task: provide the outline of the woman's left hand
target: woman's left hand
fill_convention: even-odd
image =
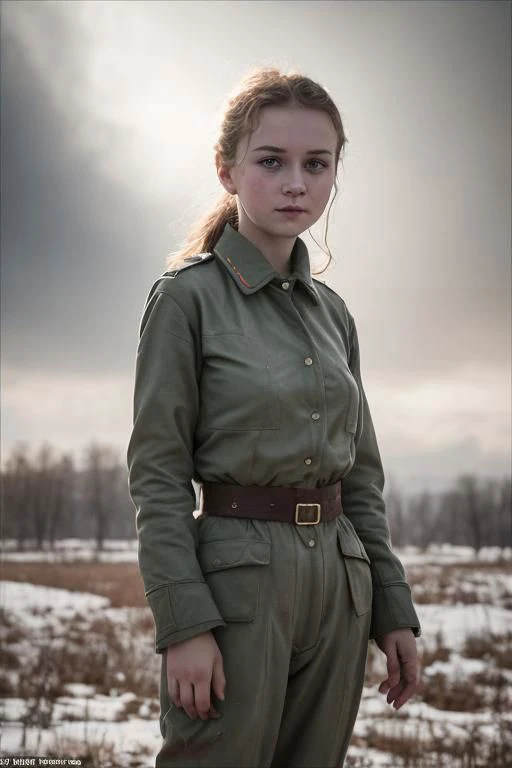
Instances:
[[[400,709],[418,690],[420,679],[420,668],[415,636],[411,629],[398,629],[374,639],[378,646],[385,654],[387,658],[387,668],[388,678],[379,685],[379,692],[387,696],[387,703],[392,703],[395,710]]]

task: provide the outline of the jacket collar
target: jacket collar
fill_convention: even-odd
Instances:
[[[214,252],[226,269],[242,293],[248,295],[254,293],[272,281],[282,283],[284,278],[271,265],[256,246],[227,223],[222,234],[215,247]],[[291,256],[291,269],[288,279],[295,279],[302,284],[315,304],[319,304],[319,297],[311,276],[308,250],[304,242],[297,237]]]

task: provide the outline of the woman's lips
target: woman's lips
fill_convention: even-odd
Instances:
[[[305,209],[303,209],[282,208],[284,209],[277,209],[278,212],[289,217],[296,217],[303,213],[305,213]]]

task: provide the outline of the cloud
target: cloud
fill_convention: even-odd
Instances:
[[[30,65],[26,50],[7,30],[2,41],[2,327],[5,343],[3,354],[9,364],[33,371],[124,371],[133,359],[135,336],[149,279],[164,270],[165,256],[170,247],[165,221],[175,200],[150,209],[134,185],[132,190],[108,177],[101,164],[102,153],[77,147],[74,126],[80,123],[80,110],[73,104],[66,110],[57,107],[48,82]],[[99,125],[105,144],[115,143],[119,128]],[[62,36],[69,43],[73,33],[63,29]]]
[[[4,459],[16,442],[39,443],[48,442],[59,451],[72,451],[80,464],[85,446],[94,439],[117,450],[120,460],[124,463],[131,425],[133,378],[132,373],[83,374],[56,372],[27,373],[23,370],[11,368],[2,372],[2,439],[4,446]]]
[[[254,65],[269,64],[302,70],[324,83],[340,105],[350,141],[329,232],[329,243],[337,262],[323,278],[344,297],[358,324],[363,374],[386,455],[403,468],[454,467],[473,461],[485,468],[508,460],[510,427],[509,380],[511,345],[511,89],[509,4],[186,2],[58,2],[4,2],[2,6],[1,131],[2,367],[9,372],[3,402],[9,442],[17,435],[49,436],[78,445],[82,435],[97,431],[122,444],[126,437],[137,332],[145,295],[194,219],[211,205],[220,190],[213,169],[213,146],[223,104],[239,78]],[[63,397],[71,398],[69,412],[62,412]]]

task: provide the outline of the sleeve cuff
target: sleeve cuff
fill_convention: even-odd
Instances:
[[[209,630],[217,626],[225,626],[225,622],[219,612],[207,584],[203,581],[194,580],[186,582],[171,583],[156,588],[146,595],[150,607],[152,611],[155,623],[155,643],[156,651],[160,653],[167,647]]]
[[[379,587],[374,586],[374,590],[370,636],[373,639],[396,629],[410,628],[416,637],[421,636],[421,628],[419,620],[413,605],[410,588],[407,583],[398,583]]]

